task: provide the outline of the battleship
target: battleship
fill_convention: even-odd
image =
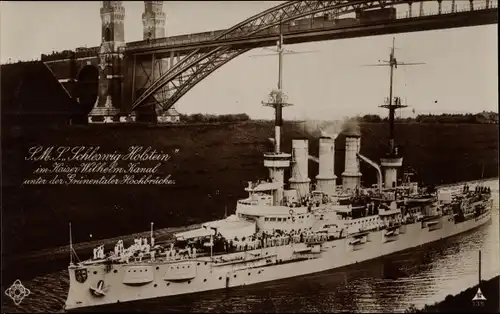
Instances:
[[[249,183],[245,190],[249,197],[238,200],[234,214],[222,219],[205,223],[199,228],[175,234],[171,242],[156,243],[152,223],[150,238],[137,238],[127,248],[123,240],[119,240],[111,251],[106,252],[104,245],[95,248],[92,258],[80,262],[72,245],[70,224],[70,264],[68,268],[70,285],[65,306],[65,310],[76,310],[113,304],[249,285],[328,271],[420,246],[468,231],[487,223],[491,218],[492,201],[490,188],[480,185],[473,187],[466,185],[454,190],[441,190],[411,182],[410,172],[401,173],[403,157],[394,139],[394,111],[404,106],[399,97],[393,97],[393,72],[396,67],[406,63],[396,61],[393,42],[389,60],[382,64],[390,67],[390,94],[383,107],[389,110],[389,150],[380,160],[379,164],[360,154],[361,134],[356,128],[345,129],[345,165],[341,186],[337,186],[334,161],[336,135],[320,131],[318,158],[310,156],[308,139],[292,139],[292,153],[282,152],[280,146],[283,108],[289,105],[282,90],[282,74],[283,40],[282,35],[277,46],[279,61],[278,87],[263,104],[275,109],[274,150],[264,154],[264,165],[269,171],[269,178]],[[370,187],[361,187],[360,161],[367,163],[376,169],[378,183]],[[311,159],[319,163],[319,170],[314,183],[308,176],[308,163]],[[285,170],[290,170],[289,184],[285,184]]]

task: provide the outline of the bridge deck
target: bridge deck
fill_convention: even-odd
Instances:
[[[201,33],[192,34],[161,38],[150,41],[139,41],[127,43],[126,50],[126,54],[149,54],[154,51],[178,51],[214,47],[225,45],[231,45],[249,43],[260,41],[276,40],[279,33],[279,27],[272,27],[249,36],[241,36],[216,39],[226,31],[224,30],[219,30]],[[492,3],[489,8],[483,7],[476,7],[473,12],[468,9],[462,9],[455,12],[432,12],[422,15],[410,17],[408,12],[398,15],[395,19],[387,20],[381,20],[373,24],[382,23],[390,28],[392,24],[402,26],[406,23],[409,25],[414,25],[418,24],[424,26],[425,23],[436,19],[440,19],[444,22],[437,23],[433,22],[434,27],[427,27],[427,29],[445,28],[480,25],[498,23],[497,5]],[[317,32],[327,32],[335,30],[338,33],[344,31],[349,32],[354,27],[360,28],[365,27],[369,28],[373,23],[363,23],[359,19],[352,17],[336,19],[319,17],[313,19],[309,18],[294,21],[283,25],[282,29],[285,39],[291,39],[297,34],[305,34]],[[470,16],[470,23],[462,23],[458,26],[448,23],[451,21],[465,20],[464,15]],[[485,18],[484,22],[479,18]],[[261,46],[268,46],[265,43]],[[424,23],[418,23],[422,20]],[[349,38],[350,36],[342,38]]]
[[[362,23],[355,19],[345,19],[334,21],[323,21],[308,25],[288,26],[283,29],[284,38],[287,44],[295,44],[316,41],[351,38],[378,35],[440,29],[482,25],[498,23],[498,12],[496,8],[434,15],[421,16],[417,18],[401,18],[388,21],[379,21],[368,23]],[[208,50],[221,46],[228,45],[238,48],[255,48],[273,46],[279,37],[279,30],[275,27],[251,36],[243,38],[232,38],[217,40],[209,38],[187,44],[174,42],[167,44],[152,43],[148,45],[133,47],[127,47],[126,54],[131,55],[147,55],[156,54],[159,59],[162,53],[173,52],[187,52],[196,49]]]

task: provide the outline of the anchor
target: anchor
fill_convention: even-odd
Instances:
[[[99,281],[96,288],[92,287],[89,287],[90,290],[93,295],[97,297],[101,297],[106,295],[104,289],[104,282],[103,280],[99,280]]]

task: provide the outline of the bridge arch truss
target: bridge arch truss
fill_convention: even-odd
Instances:
[[[362,10],[371,9],[378,9],[397,5],[430,2],[442,2],[455,3],[455,0],[354,0],[335,0],[331,1],[289,1],[264,11],[228,29],[213,40],[221,40],[240,39],[258,34],[271,28],[276,28],[283,24],[306,17],[312,18],[329,14],[338,17]],[[132,104],[133,111],[144,104],[148,98],[163,89],[164,100],[160,105],[166,110],[173,106],[178,100],[197,84],[222,66],[238,56],[255,48],[246,46],[222,45],[208,50],[197,49],[191,52],[150,84],[138,98]]]

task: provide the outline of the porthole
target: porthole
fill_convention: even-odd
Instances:
[[[167,283],[167,286],[170,286],[170,283]]]
[[[191,282],[191,280],[189,280],[188,283],[189,285]]]
[[[197,265],[198,266],[201,264],[198,262]]]
[[[156,270],[159,270],[159,267],[157,265]]]
[[[219,277],[219,280],[222,280],[222,277]]]
[[[93,273],[94,275],[97,274],[97,271],[94,271]]]
[[[235,278],[238,276],[235,274],[234,277]]]
[[[157,284],[154,284],[154,287],[157,287]]]
[[[206,265],[207,265],[207,262],[203,263]]]
[[[206,279],[202,280],[205,282],[208,280]]]
[[[249,272],[248,275],[249,276],[252,274]]]
[[[117,270],[116,269],[112,272],[117,273]]]

